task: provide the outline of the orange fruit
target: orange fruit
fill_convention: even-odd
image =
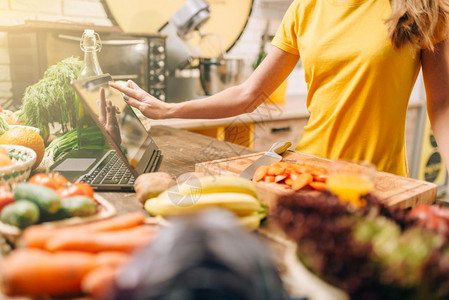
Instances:
[[[32,129],[24,127],[15,127],[5,132],[0,138],[0,144],[19,145],[27,147],[33,149],[36,153],[36,161],[33,166],[33,170],[39,165],[43,158],[45,151],[45,147],[44,142],[41,136],[37,132]]]
[[[4,147],[0,146],[0,154],[4,154],[9,156],[8,152]]]
[[[0,154],[0,167],[11,165],[13,163],[8,154],[4,154],[2,151]]]

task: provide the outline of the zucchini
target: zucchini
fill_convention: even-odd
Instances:
[[[19,200],[4,207],[1,212],[1,221],[6,224],[8,224],[19,227],[19,228],[23,229],[30,225],[36,224],[39,220],[39,215],[40,215],[38,206],[34,203],[30,201],[24,200]]]
[[[28,183],[19,183],[14,189],[14,199],[24,199],[35,203],[39,208],[43,212],[51,214],[57,212],[61,206],[61,202],[60,198],[56,192],[52,189],[44,186]]]

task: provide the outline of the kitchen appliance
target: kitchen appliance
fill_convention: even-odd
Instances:
[[[200,58],[217,58],[229,51],[239,38],[246,26],[253,4],[253,0],[170,0],[160,1],[130,0],[125,2],[120,0],[104,0],[103,3],[109,16],[120,26],[124,32],[139,32],[158,31],[167,35],[167,102],[178,102],[204,96],[204,92],[197,92],[202,89],[200,79],[201,73]],[[230,79],[221,77],[223,83]],[[201,55],[201,52],[205,53],[207,47],[207,55]],[[211,52],[217,54],[211,56]],[[226,87],[222,83],[221,87]]]
[[[219,57],[220,58],[202,58],[199,60],[200,78],[202,87],[206,95],[212,95],[231,86],[241,83],[243,79],[244,63],[243,59],[235,59]]]
[[[268,166],[274,163],[278,162],[282,160],[282,154],[292,145],[291,142],[276,142],[271,146],[269,150],[241,172],[239,176],[250,180],[252,179],[257,169],[262,166]]]
[[[27,21],[24,25],[12,26],[7,28],[10,60],[10,68],[13,94],[15,106],[19,106],[25,88],[39,81],[48,67],[70,56],[82,58],[83,53],[80,49],[80,38],[85,28],[94,29],[101,37],[103,46],[98,56],[103,72],[112,74],[113,80],[133,80],[140,86],[161,100],[166,100],[166,80],[165,75],[166,59],[165,36],[158,33],[150,33],[138,34],[124,33],[117,26],[90,26],[79,24],[71,24],[37,21]]]

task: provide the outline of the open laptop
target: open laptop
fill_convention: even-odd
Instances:
[[[159,167],[162,157],[160,151],[140,120],[132,109],[123,99],[123,95],[117,90],[109,87],[108,82],[112,80],[110,74],[105,74],[75,81],[72,84],[85,108],[102,132],[113,149],[96,150],[88,149],[72,150],[60,160],[51,166],[51,171],[58,172],[73,182],[88,182],[95,190],[121,190],[128,191],[133,190],[134,179],[141,174],[156,171]],[[107,108],[104,101],[100,101],[100,90],[101,86],[105,92],[105,98],[118,109]]]

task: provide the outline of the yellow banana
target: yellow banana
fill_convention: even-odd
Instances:
[[[239,217],[238,220],[239,225],[240,225],[252,231],[253,231],[259,228],[260,224],[261,221],[260,216],[258,213],[254,213],[249,215]]]
[[[178,185],[172,187],[168,189],[165,193],[170,193],[173,195],[179,194],[180,195],[200,194],[219,193],[225,192],[228,193],[244,193],[253,196],[257,198],[257,192],[254,184],[252,181],[242,178],[234,176],[226,175],[214,176],[198,177],[192,178]]]
[[[261,204],[254,196],[244,193],[205,193],[185,195],[164,193],[155,198],[150,199],[146,201],[144,206],[148,213],[154,216],[159,215],[163,217],[188,213],[195,212],[208,207],[221,207],[229,210],[238,215],[248,215],[257,212],[261,210]]]

